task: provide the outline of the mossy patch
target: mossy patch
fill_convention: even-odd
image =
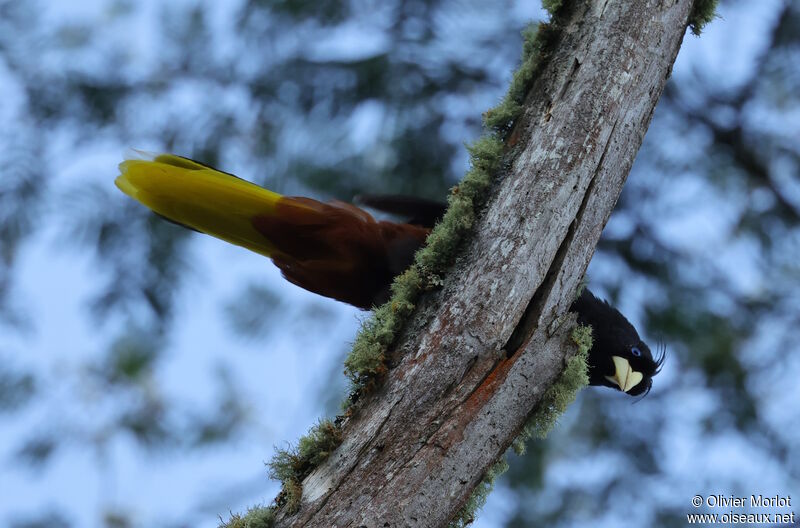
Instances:
[[[542,0],[542,4],[543,8],[549,12],[553,17],[557,12],[562,6],[563,0]]]
[[[706,25],[713,20],[719,0],[695,0],[688,20],[688,24],[693,34],[699,36]]]
[[[507,471],[509,467],[505,457],[501,457],[501,459],[496,462],[490,468],[479,485],[474,489],[467,502],[453,519],[448,523],[448,528],[463,528],[474,522],[477,512],[483,508],[489,495],[493,489],[494,483],[498,477]]]
[[[536,73],[541,64],[547,57],[547,51],[556,32],[553,24],[543,23],[529,25],[523,32],[523,53],[521,65],[514,73],[508,90],[500,104],[484,113],[484,124],[488,130],[494,131],[499,137],[505,138],[522,112],[523,104]]]
[[[275,511],[273,507],[258,506],[249,509],[245,515],[233,514],[228,522],[221,522],[218,528],[273,528],[275,521]]]
[[[341,428],[331,420],[321,420],[307,434],[299,439],[297,446],[286,449],[278,449],[274,457],[269,463],[270,477],[282,482],[282,490],[275,502],[279,506],[285,506],[289,512],[295,512],[299,508],[302,492],[301,482],[307,476],[329,456],[342,441]]]
[[[574,400],[579,390],[588,385],[589,381],[588,372],[588,353],[592,345],[592,330],[590,326],[579,325],[572,331],[572,338],[579,350],[568,360],[567,364],[554,385],[549,388],[536,410],[529,419],[523,430],[513,443],[512,448],[519,455],[524,454],[526,442],[532,437],[544,439],[555,424],[557,419]]]

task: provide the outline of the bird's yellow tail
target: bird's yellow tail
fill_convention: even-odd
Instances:
[[[121,163],[116,185],[124,192],[166,219],[270,257],[288,280],[310,291],[364,308],[382,303],[387,297],[392,279],[409,265],[417,248],[422,245],[429,231],[427,227],[376,220],[367,212],[352,205],[336,201],[325,203],[310,198],[282,196],[229,174],[186,158],[163,153],[147,160],[127,160]]]
[[[253,218],[274,215],[277,202],[283,197],[278,194],[234,176],[186,158],[169,154],[160,154],[151,159],[129,159],[119,164],[120,174],[115,181],[118,188],[128,195],[167,219],[248,249],[269,257],[273,248],[267,238],[253,227]]]

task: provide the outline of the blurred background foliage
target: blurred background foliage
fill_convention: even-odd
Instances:
[[[116,165],[127,147],[179,153],[220,167],[283,193],[348,200],[360,192],[399,192],[441,199],[466,170],[465,143],[480,134],[480,114],[500,99],[520,53],[520,32],[528,19],[544,16],[536,2],[459,0],[373,1],[242,0],[233,2],[96,0],[77,6],[47,0],[0,0],[0,387],[1,523],[19,528],[45,526],[215,526],[216,517],[271,499],[276,489],[258,463],[271,457],[271,444],[294,440],[322,412],[335,413],[343,392],[341,362],[361,314],[330,301],[299,293],[279,280],[268,262],[224,249],[150,215],[113,188]],[[800,274],[800,67],[800,5],[793,1],[722,0],[720,16],[699,40],[689,36],[618,205],[591,264],[589,282],[627,313],[651,343],[665,342],[669,359],[651,394],[635,405],[607,390],[585,390],[547,441],[530,443],[527,456],[515,458],[476,526],[570,526],[578,524],[683,526],[693,494],[798,493]],[[294,390],[303,407],[281,409],[300,418],[287,431],[280,416],[283,392]],[[309,373],[299,390],[280,365],[285,353]],[[238,470],[235,454],[248,449],[258,453],[249,473]],[[231,344],[217,347],[206,334],[221,323]],[[41,315],[68,297],[76,299],[56,318]],[[87,340],[69,339],[71,325],[90,329]],[[231,353],[238,345],[261,356]],[[240,259],[254,266],[237,274]]]

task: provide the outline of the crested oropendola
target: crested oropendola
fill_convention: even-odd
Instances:
[[[338,201],[325,203],[309,198],[283,196],[232,175],[190,159],[170,154],[161,154],[149,159],[129,159],[119,165],[120,173],[115,183],[123,192],[172,222],[246,248],[272,259],[287,280],[307,290],[348,303],[363,309],[369,309],[388,300],[391,280],[406,269],[446,206],[438,202],[402,196],[361,196],[359,202],[373,208],[408,217],[407,223],[378,220],[358,206]],[[664,358],[663,351],[656,359],[634,328],[619,311],[585,289],[569,309],[577,313],[579,322],[593,327],[593,345],[589,353],[590,384],[608,386],[631,395],[643,394],[650,390],[653,376],[658,373]]]

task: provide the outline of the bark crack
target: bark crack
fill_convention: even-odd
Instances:
[[[603,4],[599,17],[601,20],[603,16],[609,3],[609,0],[606,0]]]
[[[523,314],[504,347],[507,357],[511,357],[524,348],[531,337],[541,317],[544,302],[549,296],[561,268],[568,249],[572,244],[576,230],[576,226],[580,224],[588,203],[589,198],[593,192],[597,176],[604,166],[604,161],[613,140],[618,121],[618,118],[614,123],[605,144],[596,168],[587,187],[575,217],[561,242],[542,282],[531,298]]]
[[[449,423],[450,418],[466,404],[473,396],[478,391],[482,388],[487,379],[491,377],[496,371],[501,361],[495,357],[490,368],[486,369],[485,373],[476,381],[469,391],[465,392],[455,400],[455,404],[444,407],[432,422],[436,427],[432,430],[427,431],[425,436],[423,442],[427,444],[429,439],[432,438],[441,431],[444,424]],[[458,384],[455,388],[463,384],[464,380],[469,372],[465,372]],[[471,365],[470,370],[472,370],[478,362],[476,359]],[[434,441],[433,445],[439,447],[443,447]]]
[[[567,77],[566,81],[559,92],[557,100],[561,100],[565,94],[575,78],[576,74],[580,68],[580,62],[577,58],[573,58],[573,65],[571,70]]]

